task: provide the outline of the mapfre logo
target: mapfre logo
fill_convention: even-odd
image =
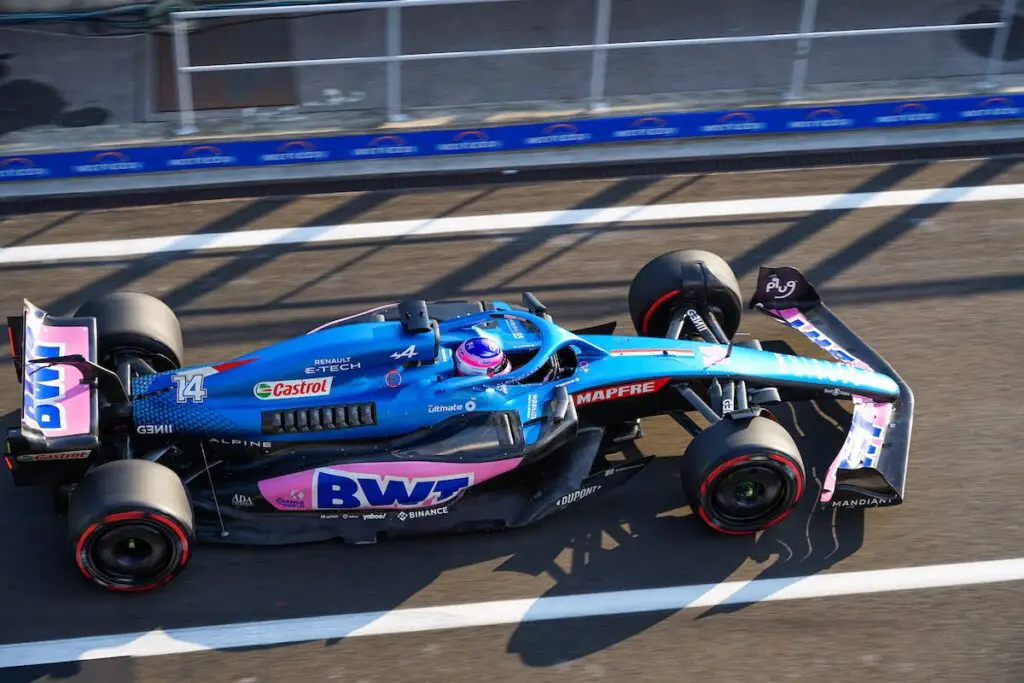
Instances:
[[[333,380],[333,376],[317,380],[294,380],[267,382],[260,382],[254,386],[254,394],[258,399],[267,400],[323,396],[329,395]]]
[[[577,406],[655,393],[659,390],[668,382],[668,377],[654,380],[650,380],[594,389],[574,394],[574,401]]]

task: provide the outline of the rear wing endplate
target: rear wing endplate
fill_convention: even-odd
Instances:
[[[907,384],[883,358],[835,315],[822,301],[815,289],[799,271],[790,267],[761,267],[755,292],[749,305],[799,332],[838,361],[888,375],[899,387],[899,399],[894,403],[880,402],[864,396],[853,395],[853,417],[845,443],[828,470],[820,502],[834,507],[880,507],[903,503],[908,464],[914,406],[913,393]]]
[[[8,317],[8,331],[15,368],[22,387],[22,400],[20,425],[21,438],[32,451],[40,452],[91,449],[98,443],[98,391],[96,383],[83,372],[83,364],[77,363],[76,358],[95,365],[97,358],[97,334],[95,318],[54,317],[25,300],[22,317]]]

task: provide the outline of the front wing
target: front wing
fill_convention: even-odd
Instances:
[[[914,406],[913,393],[907,384],[883,358],[845,324],[823,303],[814,288],[797,269],[786,267],[762,267],[750,306],[795,329],[838,361],[889,375],[899,387],[899,398],[895,403],[880,402],[864,396],[851,395],[854,407],[851,425],[845,443],[827,472],[821,501],[833,507],[881,507],[903,503],[908,464]]]

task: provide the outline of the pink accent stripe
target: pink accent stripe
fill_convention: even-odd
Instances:
[[[380,311],[398,304],[396,303],[390,303],[364,311],[340,318],[326,322],[306,333],[307,334],[312,334],[328,327],[332,325],[362,316]]]
[[[850,428],[840,452],[831,464],[826,475],[820,500],[824,503],[830,502],[835,491],[838,470],[875,466],[880,458],[888,426],[894,407],[892,403],[878,402],[861,395],[852,395],[854,408]],[[831,342],[828,347],[816,344],[839,362],[865,370],[873,371],[869,365],[827,337],[811,323],[805,315],[795,307],[772,312],[778,317],[790,324],[799,323],[798,331],[813,341],[807,333],[814,332]],[[875,428],[880,430],[880,436],[872,435]],[[843,357],[835,352],[840,352],[852,360]],[[870,455],[871,447],[875,448],[874,454]]]
[[[456,352],[457,358],[462,362],[473,367],[484,369],[489,369],[500,364],[502,359],[501,356],[496,356],[494,361],[489,363],[485,361],[479,361],[475,358],[464,353],[460,347]]]
[[[295,473],[258,482],[260,493],[271,505],[279,510],[313,509],[314,494],[313,487],[314,475],[319,470],[328,470],[335,473],[344,473],[374,475],[381,478],[424,479],[463,475],[469,475],[474,485],[510,471],[520,463],[521,457],[481,463],[466,463],[425,461],[342,463],[327,467]],[[423,505],[398,506],[411,508],[427,506],[426,501]],[[375,509],[370,506],[358,509]]]

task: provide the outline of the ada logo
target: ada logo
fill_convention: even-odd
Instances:
[[[308,380],[304,379],[268,382],[260,382],[254,386],[254,395],[261,400],[271,400],[323,396],[329,395],[333,380],[333,376],[317,380]]]
[[[574,394],[574,401],[577,406],[629,397],[638,396],[658,392],[668,381],[668,377],[655,380],[651,380],[589,390]]]
[[[250,508],[254,506],[254,503],[251,497],[240,494],[235,494],[232,499],[232,505],[237,508]]]
[[[330,469],[318,469],[314,474],[313,488],[315,497],[313,506],[318,509],[361,509],[368,508],[401,509],[431,507],[451,501],[473,484],[474,476],[471,472],[439,477],[410,478],[378,475],[369,473],[356,473]]]

